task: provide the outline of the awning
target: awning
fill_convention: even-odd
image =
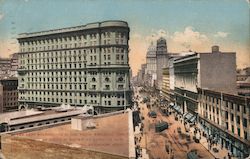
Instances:
[[[176,112],[181,113],[182,113],[182,110],[180,106],[176,105],[174,105],[173,108]]]
[[[189,112],[185,112],[183,116],[184,119],[188,113]]]
[[[179,107],[176,109],[177,112],[182,114],[182,110],[181,107],[177,106]]]
[[[189,121],[190,123],[194,123],[194,122],[196,118],[196,116],[193,116]]]
[[[187,113],[184,119],[190,120],[193,116],[191,113]]]

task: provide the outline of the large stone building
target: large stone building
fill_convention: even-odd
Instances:
[[[12,78],[0,79],[0,113],[12,111],[18,110],[18,91],[17,86],[18,88],[18,82],[17,78],[11,77]]]
[[[194,54],[194,52],[183,52],[179,53],[167,53],[169,54],[168,65],[166,68],[163,68],[163,76],[162,87],[161,89],[163,97],[169,102],[175,102],[174,93],[175,84],[174,67],[174,60],[181,57],[189,55]]]
[[[249,133],[249,124],[250,120],[249,109],[249,99],[238,95],[236,89],[236,52],[220,52],[218,46],[212,46],[212,52],[208,53],[197,53],[179,58],[174,61],[175,87],[175,106],[180,108],[186,123],[198,123],[196,126],[202,130],[206,136],[208,141],[212,141],[221,145],[221,147],[227,148],[232,156],[237,156],[238,159],[248,155],[250,151],[249,147],[250,143]],[[176,111],[180,109],[176,109]]]
[[[250,98],[221,92],[206,89],[202,89],[198,88],[198,99],[199,103],[198,106],[199,120],[201,127],[208,136],[212,136],[212,140],[213,140],[220,144],[222,148],[226,148],[230,151],[232,155],[238,158],[244,158],[250,155],[250,132],[249,134],[250,126]]]
[[[19,34],[18,41],[20,45],[19,62],[19,101],[21,105],[36,106],[55,106],[64,103],[78,106],[89,105],[94,106],[96,111],[101,112],[105,112],[123,109],[131,106],[130,70],[129,64],[128,53],[129,28],[127,22],[121,21],[103,21],[80,26],[45,31]]]
[[[183,111],[186,112],[188,111],[194,114],[196,114],[198,106],[198,100],[197,102],[198,93],[197,88],[204,88],[219,91],[236,94],[236,52],[220,52],[218,46],[212,46],[212,52],[208,53],[197,53],[179,58],[174,61],[175,88],[176,103],[181,106]]]

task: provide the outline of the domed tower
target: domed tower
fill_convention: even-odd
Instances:
[[[162,37],[158,39],[157,42],[157,49],[156,47],[157,51],[157,54],[165,54],[169,51],[167,51],[167,46],[166,39],[165,39]]]
[[[157,71],[156,88],[158,88],[160,91],[162,86],[162,82],[163,74],[162,76],[163,70],[164,67],[165,69],[168,65],[169,57],[167,49],[167,46],[166,39],[165,39],[162,37],[157,40],[156,53],[156,62],[157,68],[156,73]]]

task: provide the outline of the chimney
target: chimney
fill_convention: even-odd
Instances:
[[[213,46],[212,47],[212,53],[219,53],[219,46],[215,45]]]

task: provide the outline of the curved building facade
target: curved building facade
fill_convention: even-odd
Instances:
[[[131,106],[131,100],[130,75],[129,73],[130,69],[128,55],[129,28],[127,22],[121,21],[105,21],[79,26],[45,31],[30,33],[24,33],[19,35],[18,40],[20,46],[19,59],[19,67],[18,71],[19,77],[19,104],[31,107],[42,106],[56,106],[63,103],[77,106],[90,105],[94,106],[98,112],[106,112],[123,109]]]

